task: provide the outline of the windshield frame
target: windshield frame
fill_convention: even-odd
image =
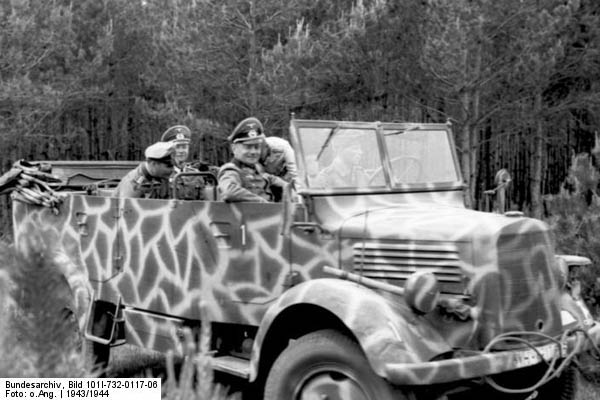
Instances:
[[[451,190],[462,189],[464,186],[450,124],[430,123],[425,124],[405,123],[358,122],[352,121],[309,120],[293,119],[290,122],[290,139],[295,150],[299,171],[299,178],[303,186],[299,189],[299,193],[332,195],[357,194],[372,194],[398,192],[413,192]],[[306,166],[305,151],[303,147],[303,142],[300,138],[300,131],[304,128],[330,129],[332,133],[343,129],[366,129],[375,131],[378,150],[381,156],[382,170],[384,178],[384,184],[376,187],[337,187],[329,188],[311,187]],[[443,131],[447,139],[455,172],[456,180],[444,182],[392,183],[390,156],[385,142],[384,131],[395,130],[400,132],[419,131]]]

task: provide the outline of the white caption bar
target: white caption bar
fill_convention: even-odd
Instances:
[[[88,399],[111,400],[161,400],[161,383],[160,378],[0,378],[0,399]]]

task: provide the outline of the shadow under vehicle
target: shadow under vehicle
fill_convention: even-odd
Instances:
[[[600,329],[579,297],[571,294],[570,269],[578,267],[588,268],[588,258],[555,255],[546,223],[514,213],[496,214],[473,211],[463,206],[463,185],[449,125],[326,121],[291,119],[290,138],[296,153],[301,184],[297,191],[285,190],[281,203],[225,203],[212,187],[206,200],[114,198],[100,183],[63,190],[64,201],[55,209],[14,201],[13,214],[16,244],[36,230],[52,241],[73,295],[73,309],[99,363],[107,362],[111,346],[127,343],[160,351],[181,351],[183,332],[210,323],[213,368],[247,380],[268,400],[321,398],[382,400],[389,399],[437,398],[475,388],[505,394],[538,392],[538,398],[571,398],[577,381],[572,359],[582,352],[596,348]],[[335,173],[335,165],[347,167]]]

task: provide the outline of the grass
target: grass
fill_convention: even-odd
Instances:
[[[600,382],[594,378],[590,379],[583,378],[576,397],[576,400],[595,400],[600,399]]]

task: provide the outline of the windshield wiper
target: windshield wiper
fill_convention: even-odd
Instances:
[[[338,125],[331,130],[322,146],[318,152],[316,160],[319,161],[322,154],[327,147],[334,135],[341,129]]]
[[[387,136],[401,134],[412,131],[421,129],[421,126],[419,125],[413,125],[403,130],[389,132],[385,132],[384,135]]]

